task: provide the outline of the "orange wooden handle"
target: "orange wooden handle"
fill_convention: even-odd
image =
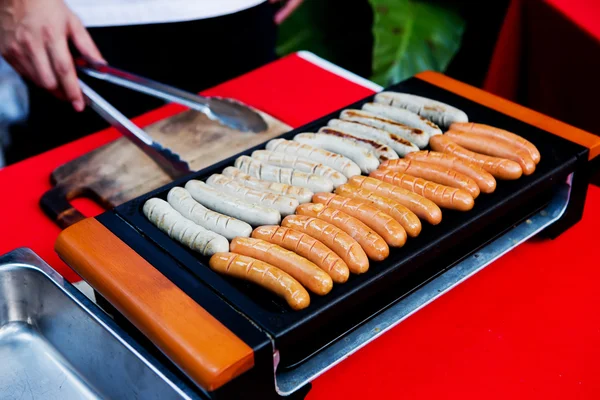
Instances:
[[[480,89],[458,81],[436,72],[426,71],[415,76],[420,79],[493,109],[566,139],[581,145],[589,149],[589,160],[591,160],[600,154],[600,137],[547,116]]]
[[[191,378],[202,387],[210,391],[214,390],[254,366],[254,355],[252,349],[157,270],[94,218],[88,218],[64,230],[60,235],[55,245],[55,249],[64,261],[73,268],[118,310],[127,318]]]

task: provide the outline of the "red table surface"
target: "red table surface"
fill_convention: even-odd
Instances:
[[[600,221],[600,189],[591,185],[583,220],[556,240],[532,240],[506,255],[314,381],[309,399],[364,398],[599,398],[600,317],[596,284],[600,281],[599,261],[594,251],[596,222]],[[204,93],[235,97],[263,110],[293,126],[299,126],[372,93],[366,89],[294,56],[290,56],[214,88]],[[49,188],[49,174],[57,166],[117,137],[116,131],[107,130],[0,170],[0,205],[4,211],[1,231],[0,254],[22,245],[30,247],[70,280],[77,278],[57,257],[52,247],[60,230],[39,210],[38,201],[43,192]],[[168,106],[136,119],[137,124],[144,125],[173,114],[180,107]],[[78,201],[76,205],[89,216],[100,210],[88,202]]]
[[[596,0],[545,0],[545,2],[551,5],[561,12],[564,16],[568,18],[575,24],[599,41],[600,41],[600,23],[598,18],[600,17],[600,2]]]

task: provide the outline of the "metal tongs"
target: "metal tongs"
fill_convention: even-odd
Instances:
[[[214,97],[206,98],[145,78],[102,64],[93,63],[79,57],[76,61],[78,70],[92,77],[103,80],[168,101],[177,103],[201,112],[224,125],[234,129],[242,131],[261,132],[267,130],[267,124],[259,114],[248,107],[234,100]],[[86,84],[80,80],[81,89],[88,105],[122,134],[134,143],[149,156],[168,174],[174,179],[191,173],[188,163],[183,160],[175,153],[159,144]]]
[[[168,174],[171,178],[176,179],[183,176],[188,175],[191,171],[188,163],[181,159],[179,155],[166,148],[161,145],[119,111],[81,80],[79,80],[80,87],[88,105],[115,128],[143,151]]]

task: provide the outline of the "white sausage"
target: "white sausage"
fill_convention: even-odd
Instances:
[[[343,173],[348,178],[361,174],[360,168],[355,162],[344,156],[317,147],[313,147],[309,145],[283,139],[273,139],[267,143],[266,148],[271,151],[300,156],[328,166]]]
[[[275,225],[280,223],[281,219],[280,213],[275,209],[259,205],[249,203],[232,196],[219,191],[198,180],[191,180],[186,183],[185,187],[196,201],[215,211],[240,219],[254,226],[269,225]]]
[[[298,200],[290,197],[280,195],[263,190],[256,190],[247,187],[232,178],[218,174],[213,174],[206,180],[206,184],[212,187],[252,204],[257,204],[276,209],[283,216],[294,214],[299,204]]]
[[[252,158],[256,159],[266,164],[282,167],[295,169],[304,172],[322,176],[332,181],[335,188],[347,182],[347,178],[340,172],[332,168],[310,160],[306,158],[288,154],[273,152],[266,150],[257,150],[252,153]]]
[[[313,192],[303,187],[288,185],[281,183],[267,181],[258,179],[251,176],[234,167],[227,167],[222,172],[223,175],[230,177],[248,187],[257,190],[266,190],[270,192],[294,198],[298,200],[300,204],[310,202],[314,194]]]
[[[193,199],[189,192],[185,189],[180,187],[174,187],[168,192],[167,201],[172,207],[186,218],[199,225],[209,230],[221,235],[230,240],[240,236],[245,237],[249,237],[252,231],[252,227],[246,222],[209,210]]]
[[[351,139],[324,134],[304,133],[294,136],[294,141],[316,147],[322,148],[326,150],[340,154],[352,160],[358,165],[362,172],[367,174],[377,169],[380,163],[378,159],[372,151],[361,146],[356,142]]]
[[[412,127],[422,130],[427,133],[429,137],[442,134],[442,130],[437,125],[425,118],[417,114],[407,110],[390,106],[388,105],[377,103],[365,103],[362,108],[364,110]]]
[[[390,92],[380,92],[375,97],[375,102],[389,105],[411,111],[424,117],[441,126],[447,127],[456,122],[468,122],[468,117],[466,113],[459,109],[438,101],[423,97],[406,93]]]
[[[367,111],[354,109],[346,109],[340,115],[340,119],[342,120],[361,123],[372,127],[384,130],[407,140],[422,149],[428,146],[429,139],[429,135],[422,130],[405,125],[388,118],[383,117]]]
[[[396,135],[381,129],[376,128],[357,122],[346,121],[338,119],[333,119],[328,122],[329,126],[339,130],[347,132],[364,139],[373,139],[386,145],[392,148],[398,155],[402,157],[411,152],[419,151],[419,148],[414,144]]]
[[[229,251],[229,243],[226,238],[216,233],[209,231],[187,219],[178,212],[165,201],[157,198],[151,198],[144,203],[143,210],[144,215],[155,225],[173,239],[183,244],[193,250],[205,256],[210,256],[216,253]]]
[[[265,164],[248,156],[241,156],[236,159],[235,163],[235,167],[252,176],[259,179],[291,185],[304,187],[314,192],[331,192],[333,189],[333,183],[327,179],[317,175],[294,170],[290,168],[283,168]]]
[[[345,138],[353,141],[360,146],[370,151],[375,155],[376,155],[380,162],[399,158],[398,154],[391,148],[387,145],[373,138],[362,137],[351,132],[337,128],[327,127],[321,127],[318,132],[333,136]]]

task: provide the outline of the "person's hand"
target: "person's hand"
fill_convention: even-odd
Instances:
[[[269,0],[270,4],[271,3],[283,2],[284,4],[279,11],[275,14],[275,23],[280,24],[286,19],[302,4],[303,0]]]
[[[104,62],[102,56],[85,28],[77,17],[62,0],[0,0],[0,54],[22,75],[61,98],[69,101],[77,111],[83,110],[85,104],[78,82],[72,55],[69,50],[69,40],[73,43],[81,55],[95,61]]]

